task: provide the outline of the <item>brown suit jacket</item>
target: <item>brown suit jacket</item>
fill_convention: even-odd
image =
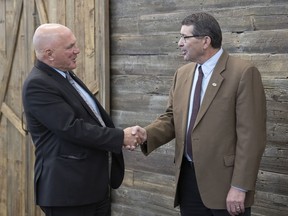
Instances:
[[[245,206],[249,207],[253,204],[254,198],[254,190],[260,162],[266,143],[266,101],[260,74],[256,67],[245,61],[228,55],[227,51],[224,51],[217,64],[212,75],[204,96],[193,130],[191,137],[192,141],[193,157],[197,181],[202,200],[207,207],[213,209],[226,209],[226,198],[231,185],[247,190]],[[147,155],[157,148],[175,138],[176,138],[175,146],[176,184],[177,187],[184,150],[185,136],[187,129],[187,119],[189,108],[189,100],[196,63],[190,63],[182,67],[175,73],[173,86],[170,91],[168,104],[166,112],[146,127],[148,138],[147,143],[141,147],[143,153]],[[179,202],[176,186],[175,199],[174,205],[177,206]]]

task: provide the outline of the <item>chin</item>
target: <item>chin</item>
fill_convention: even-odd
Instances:
[[[190,58],[188,56],[184,56],[184,60],[186,61],[190,61]]]
[[[70,70],[72,70],[76,68],[77,66],[77,64],[73,64],[72,66],[71,64]]]

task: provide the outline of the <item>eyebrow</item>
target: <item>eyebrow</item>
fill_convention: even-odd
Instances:
[[[187,34],[184,34],[180,33],[180,36],[187,36]]]
[[[71,47],[75,46],[76,43],[72,43],[70,44],[65,48],[73,48]]]

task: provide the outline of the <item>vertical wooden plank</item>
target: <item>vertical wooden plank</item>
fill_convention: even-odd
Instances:
[[[15,11],[15,15],[13,21],[11,35],[12,35],[11,39],[7,45],[7,61],[5,62],[4,69],[4,73],[1,81],[0,90],[0,106],[4,100],[7,89],[9,83],[11,70],[13,62],[15,49],[16,49],[16,44],[18,33],[20,20],[22,12],[23,4],[23,0],[20,1],[22,2],[17,2],[19,3],[14,5],[16,5],[16,9],[12,10]],[[2,114],[0,111],[0,122],[1,120]]]
[[[42,24],[44,23],[48,23],[49,21],[45,6],[45,5],[43,1],[44,0],[35,0],[36,8],[37,8],[37,12],[39,16],[40,23]]]
[[[96,41],[95,56],[96,70],[97,76],[99,79],[99,87],[100,91],[98,97],[104,107],[109,114],[110,110],[110,61],[109,30],[109,1],[103,0],[95,0],[95,25],[96,31],[95,35]]]
[[[0,36],[0,80],[2,80],[2,77],[4,73],[4,64],[6,56],[6,22],[5,18],[6,12],[6,7],[5,0],[0,0]]]
[[[22,58],[26,55],[23,40],[24,42],[24,29],[22,15],[24,10],[17,11],[17,0],[14,0],[13,6],[15,7],[13,15],[15,20],[17,21],[16,25],[19,29],[14,33],[16,34],[15,43],[16,43],[15,48],[11,50],[12,62],[10,77],[7,87],[5,98],[5,102],[9,111],[10,108],[10,112],[7,112],[7,119],[11,121],[7,125],[7,153],[8,161],[7,165],[8,169],[8,179],[9,183],[8,188],[8,194],[7,198],[8,202],[8,215],[25,215],[25,199],[24,195],[25,181],[25,146],[22,142],[22,134],[17,131],[20,129],[19,119],[18,116],[21,116],[21,95],[20,93],[22,88],[21,81],[21,73],[16,73],[22,69],[26,58]],[[22,7],[24,2],[22,1]],[[3,102],[2,108],[4,104]]]
[[[94,44],[95,38],[95,27],[94,22],[95,12],[94,1],[92,0],[87,0],[89,1],[85,1],[84,9],[85,11],[84,24],[85,36],[84,34],[85,40],[85,54],[84,58],[85,62],[84,61],[85,75],[85,79],[88,86],[92,85],[90,84],[96,82],[95,69],[95,42]]]
[[[7,216],[8,209],[7,196],[8,181],[7,178],[7,129],[6,131],[7,125],[7,120],[6,118],[2,118],[1,121],[0,129],[1,133],[0,140],[0,177],[1,175],[0,182],[0,215],[3,216]]]
[[[5,17],[6,13],[5,8],[6,10],[5,0],[0,0],[0,31],[1,29],[0,34],[0,51],[5,51],[6,49],[6,21]]]
[[[8,215],[24,215],[24,207],[23,203],[24,201],[23,186],[22,181],[23,183],[23,174],[22,167],[23,163],[22,152],[22,147],[18,147],[19,143],[20,137],[12,124],[8,123],[7,128],[8,133],[7,136],[7,158],[8,156],[7,164],[8,170],[7,174],[8,178],[8,192],[7,196],[8,206]]]
[[[3,118],[1,122],[0,129],[1,133],[0,140],[0,177],[1,175],[0,184],[0,215],[7,216],[8,207],[7,204],[7,188],[8,184],[7,175],[7,119]]]
[[[22,137],[16,130],[13,125],[9,124],[7,128],[8,132],[8,141],[9,145],[7,146],[8,150],[8,165],[7,163],[8,169],[8,179],[9,183],[8,196],[9,204],[8,202],[9,208],[8,215],[24,215],[25,209],[24,187],[25,185],[25,169],[23,149],[24,145],[20,145],[19,148],[20,141]]]
[[[63,25],[66,25],[66,4],[65,0],[58,0],[57,2],[56,11],[57,15],[56,19],[56,23],[59,23]]]
[[[16,42],[18,34],[18,25],[21,13],[22,7],[22,2],[14,8],[14,2],[11,1],[4,5],[2,2],[3,9],[1,13],[5,18],[5,30],[3,30],[3,33],[10,32],[12,31],[14,33],[12,38],[6,45],[6,40],[4,40],[6,52],[7,56],[5,56],[3,69],[3,75],[1,80],[0,93],[0,104],[2,108],[9,84],[14,56],[14,52],[16,48]],[[9,130],[11,126],[5,117],[2,122],[2,110],[0,116],[0,120],[4,127],[4,130],[1,128],[1,136],[3,139],[3,141],[1,137],[1,151],[6,155],[3,155],[0,167],[1,177],[0,181],[1,193],[0,197],[1,199],[1,215],[5,216],[10,214],[13,206],[9,205],[11,202],[12,198],[11,194],[15,193],[15,191],[11,191],[10,189],[13,184],[10,180],[9,176],[10,170],[10,166],[8,158],[9,153],[8,149],[10,145],[8,145],[9,141]],[[14,200],[14,204],[18,202],[18,200]],[[10,24],[14,23],[13,28]]]
[[[80,0],[74,0],[75,6],[75,17],[74,21],[75,25],[74,33],[77,39],[77,44],[80,50],[80,53],[77,58],[77,68],[75,71],[81,80],[83,80],[84,83],[87,84],[85,79],[85,69],[84,65],[85,59],[85,24],[84,26],[85,18],[84,20],[85,14],[84,5],[84,1]]]
[[[25,60],[24,62],[23,69],[21,73],[21,81],[22,85],[33,65],[35,58],[34,50],[32,46],[32,41],[33,35],[35,30],[38,25],[38,21],[34,17],[35,10],[37,10],[38,15],[39,13],[40,23],[48,22],[48,20],[44,6],[42,0],[24,0],[24,14],[23,19],[25,32],[24,43],[25,50],[22,48],[22,54]],[[25,153],[23,154],[25,158],[25,186],[24,190],[25,202],[25,215],[30,216],[36,216],[36,207],[34,199],[34,160],[35,162],[34,153],[34,149],[31,141],[30,140],[30,136],[26,135],[27,136],[22,137],[22,144],[24,148]],[[23,113],[23,108],[21,104],[22,110]]]
[[[51,24],[52,23],[56,23],[57,21],[57,1],[59,0],[45,0],[45,2],[47,5],[48,11],[47,9],[48,19]]]
[[[69,27],[74,33],[75,27],[75,21],[74,23],[75,17],[75,6],[74,1],[68,0],[66,2],[66,20],[65,22],[68,28]]]

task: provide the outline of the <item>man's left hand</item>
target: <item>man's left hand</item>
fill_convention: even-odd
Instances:
[[[241,214],[244,213],[245,209],[244,203],[246,194],[246,192],[242,191],[241,190],[234,187],[231,187],[229,191],[226,199],[226,203],[227,209],[230,215],[232,216],[236,216]]]

